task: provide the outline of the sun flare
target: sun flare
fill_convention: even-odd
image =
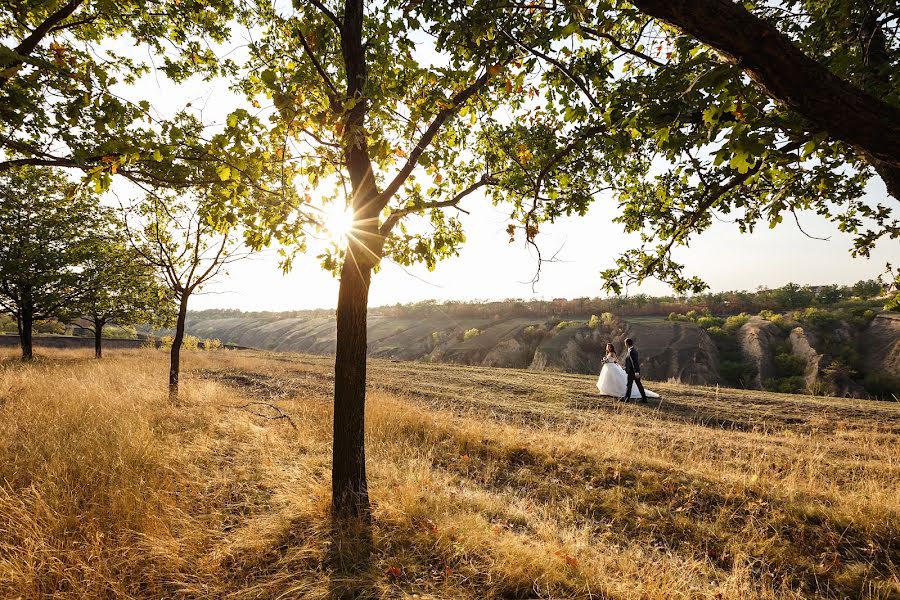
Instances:
[[[353,215],[351,210],[337,204],[333,204],[326,207],[323,212],[323,223],[328,234],[332,241],[339,243],[343,243],[352,229],[353,223]]]

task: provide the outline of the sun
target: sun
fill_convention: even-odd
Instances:
[[[323,223],[328,234],[332,241],[339,244],[343,243],[353,227],[353,214],[350,209],[343,207],[338,204],[331,204],[324,208],[322,213]]]

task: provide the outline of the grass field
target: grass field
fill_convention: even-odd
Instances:
[[[98,362],[83,351],[49,351],[33,364],[21,365],[10,351],[0,357],[0,596],[14,598],[318,598],[356,596],[367,598],[900,598],[900,405],[649,383],[663,398],[650,406],[623,405],[598,397],[588,376],[371,360],[367,436],[374,523],[371,561],[354,567],[338,562],[328,516],[331,360],[323,357],[228,351],[188,354],[182,402],[171,407],[165,394],[166,355],[152,350],[114,351]]]

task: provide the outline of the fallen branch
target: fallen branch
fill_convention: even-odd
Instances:
[[[245,410],[258,417],[270,420],[276,420],[283,419],[287,420],[294,430],[299,430],[291,417],[281,409],[275,405],[264,401],[254,401],[243,405],[238,406],[234,406],[234,408]],[[276,416],[271,416],[252,410],[251,407],[256,405],[260,405],[268,407],[279,414]]]

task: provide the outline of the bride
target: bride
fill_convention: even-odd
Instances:
[[[603,366],[596,385],[601,395],[610,396],[617,398],[623,398],[626,392],[627,376],[625,370],[617,363],[617,356],[611,343],[606,344],[606,354],[602,360]],[[640,393],[636,387],[632,388],[631,398],[640,398]],[[645,389],[646,394],[648,398],[659,398],[658,394]]]

